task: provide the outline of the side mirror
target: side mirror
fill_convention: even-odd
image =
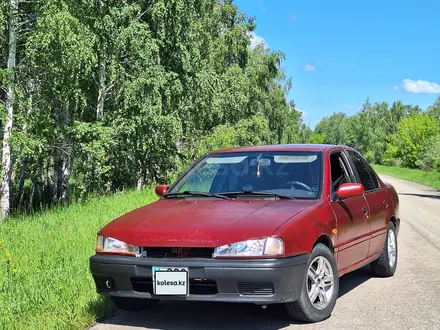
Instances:
[[[163,196],[168,188],[168,185],[156,185],[155,190],[156,195],[160,197]]]
[[[345,183],[341,185],[340,186],[336,192],[332,197],[332,201],[335,201],[353,197],[357,197],[365,195],[364,194],[364,187],[362,184],[354,183]]]

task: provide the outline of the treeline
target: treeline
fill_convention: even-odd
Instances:
[[[204,151],[226,145],[305,142],[309,130],[302,122],[301,114],[286,97],[291,86],[282,69],[283,54],[269,50],[262,44],[251,48],[252,33],[255,29],[254,18],[245,16],[231,1],[205,0],[45,0],[35,1],[7,0],[0,2],[0,105],[2,134],[2,173],[0,213],[3,219],[13,210],[34,210],[41,207],[86,198],[91,195],[113,192],[159,182],[169,182],[181,169]]]
[[[342,112],[336,113],[321,120],[308,140],[312,143],[324,143],[349,145],[357,149],[371,162],[384,165],[440,171],[440,95],[433,105],[424,111],[418,106],[406,105],[399,101],[390,105],[385,102],[371,104],[368,100],[364,103],[359,112],[352,116],[348,116]]]

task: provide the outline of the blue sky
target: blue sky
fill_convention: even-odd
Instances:
[[[425,108],[433,103],[440,92],[440,44],[439,40],[440,22],[440,0],[420,0],[416,1],[404,0],[341,0],[335,1],[319,0],[234,0],[238,8],[249,16],[255,16],[257,26],[254,41],[263,41],[273,50],[279,50],[287,54],[283,65],[288,76],[292,78],[293,86],[289,96],[305,114],[304,120],[313,127],[324,117],[340,111],[350,114],[356,113],[368,96],[371,102],[382,101],[392,102],[398,100]]]

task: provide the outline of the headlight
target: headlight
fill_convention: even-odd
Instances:
[[[139,256],[139,251],[140,251],[139,247],[131,245],[116,239],[109,237],[98,235],[96,245],[96,253],[104,253],[115,254],[128,255]]]
[[[284,253],[284,246],[283,242],[281,238],[273,238],[268,238],[253,240],[244,241],[226,245],[215,248],[213,258],[221,257],[265,257],[269,257],[282,256]]]

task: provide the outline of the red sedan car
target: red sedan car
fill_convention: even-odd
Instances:
[[[128,310],[151,308],[160,300],[207,301],[264,304],[283,303],[291,317],[308,322],[316,322],[328,318],[331,314],[338,296],[339,278],[345,274],[368,264],[377,276],[392,276],[396,270],[398,254],[397,239],[400,222],[397,212],[399,204],[398,195],[392,186],[382,182],[360,153],[349,147],[329,145],[277,145],[234,148],[212,152],[198,160],[171,186],[160,185],[156,187],[159,200],[130,212],[108,224],[98,233],[96,254],[90,258],[90,268],[99,294],[110,296],[117,307]]]

